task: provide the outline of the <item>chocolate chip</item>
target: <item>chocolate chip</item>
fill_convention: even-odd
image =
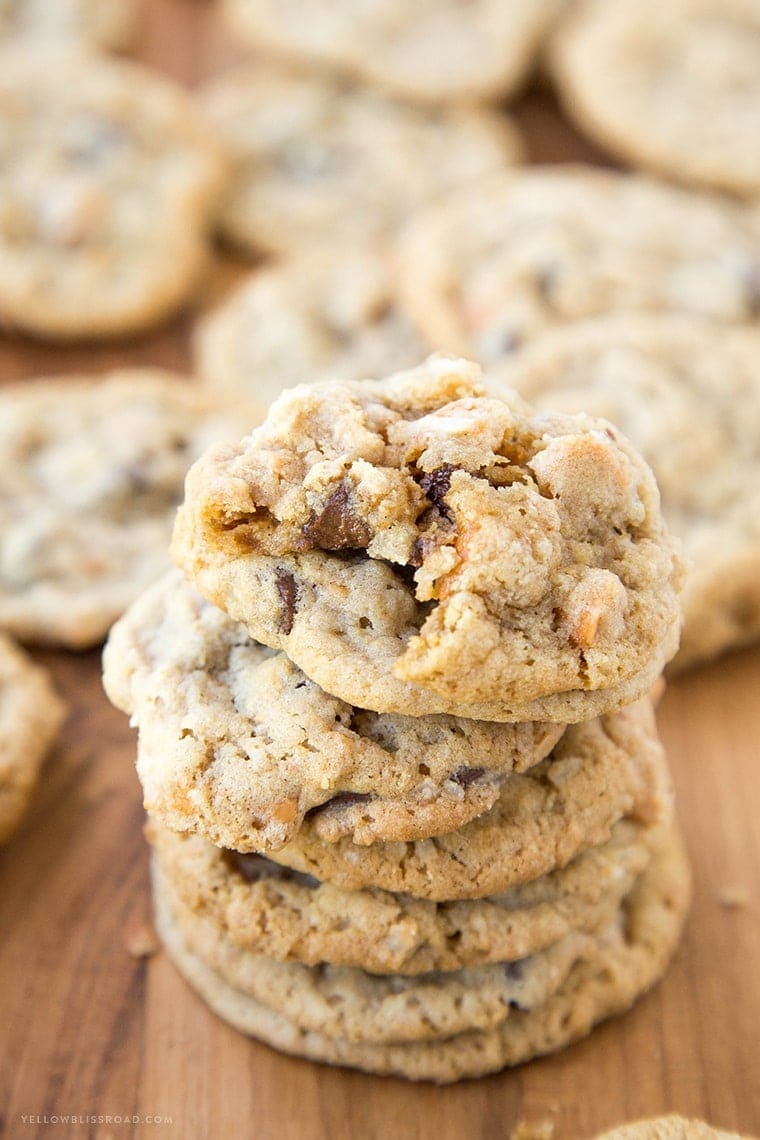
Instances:
[[[304,551],[316,547],[323,550],[334,551],[345,549],[365,549],[373,537],[372,530],[365,520],[354,513],[349,486],[342,482],[328,497],[321,511],[314,514],[302,529],[302,539],[298,547]]]
[[[450,488],[451,476],[455,469],[454,465],[447,463],[429,473],[425,473],[419,480],[419,485],[426,496],[449,521],[451,517],[445,502],[445,497]]]
[[[537,272],[535,281],[537,290],[540,296],[548,305],[552,305],[554,289],[557,283],[557,275],[555,267],[545,266]]]
[[[481,778],[485,773],[485,769],[481,768],[462,768],[452,774],[451,779],[461,787],[466,788]]]
[[[283,605],[283,611],[280,617],[280,626],[283,633],[290,634],[293,627],[293,620],[297,610],[297,588],[294,576],[283,568],[278,568],[275,573],[277,591]]]
[[[367,793],[361,793],[341,792],[332,798],[324,803],[313,808],[307,813],[307,817],[312,817],[316,814],[321,813],[327,810],[339,810],[344,807],[369,802],[373,797]]]
[[[510,961],[503,964],[506,979],[513,981],[519,981],[523,979],[524,973],[524,965],[525,959]]]
[[[320,881],[312,876],[278,864],[261,855],[254,853],[242,853],[234,851],[226,850],[224,854],[228,862],[247,882],[252,883],[268,879],[291,882],[314,889],[320,885]]]
[[[760,264],[753,263],[746,274],[745,287],[748,314],[751,318],[755,318],[760,315]]]

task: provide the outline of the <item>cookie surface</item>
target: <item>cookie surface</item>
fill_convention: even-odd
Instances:
[[[649,701],[642,701],[619,712],[568,728],[549,757],[523,774],[514,774],[503,782],[500,796],[493,808],[457,831],[413,843],[378,843],[362,848],[345,839],[326,845],[314,833],[308,820],[293,841],[269,856],[276,862],[349,890],[373,887],[435,900],[472,899],[493,895],[562,867],[582,851],[607,841],[616,822],[625,817],[649,821],[660,818],[670,801],[669,776]]]
[[[202,100],[209,123],[228,156],[232,171],[228,190],[221,204],[219,222],[222,234],[234,244],[256,252],[290,253],[316,242],[370,242],[388,237],[417,206],[449,187],[474,179],[519,160],[523,151],[515,128],[504,117],[468,109],[436,112],[415,109],[373,93],[259,64],[229,72],[208,87]]]
[[[320,249],[259,270],[232,292],[199,326],[195,341],[196,366],[204,383],[216,391],[244,396],[261,404],[264,411],[284,388],[303,382],[339,379],[354,380],[388,374],[417,364],[431,349],[412,327],[400,307],[389,260],[378,251],[346,249],[337,258],[332,250]]]
[[[756,322],[760,311],[760,212],[710,195],[698,195],[639,176],[568,166],[546,166],[505,173],[468,185],[418,213],[400,240],[400,289],[405,309],[433,345],[470,356],[487,366],[498,361],[546,329],[575,320],[619,311],[682,312],[726,323]]]
[[[360,5],[314,0],[294,4],[292,0],[225,0],[222,10],[236,32],[251,43],[296,59],[322,64],[375,83],[403,97],[427,101],[496,99],[513,94],[527,76],[548,27],[562,5],[562,0],[512,0],[507,5],[497,0],[477,0],[464,6],[454,0],[417,0],[412,6],[403,0],[371,0]]]
[[[27,382],[2,388],[0,398],[0,626],[22,640],[78,648],[97,644],[131,601],[168,567],[168,542],[187,467],[213,440],[237,434],[238,417],[217,411],[209,401],[181,379],[156,369],[115,371],[101,379],[71,377]]]
[[[150,822],[146,831],[161,872],[189,908],[214,920],[234,945],[283,961],[299,961],[311,966],[326,962],[365,969],[373,973],[414,975],[525,957],[540,951],[573,930],[594,930],[610,921],[620,902],[649,863],[666,823],[661,820],[649,825],[625,819],[614,826],[609,842],[580,854],[565,867],[490,898],[438,903],[375,889],[348,891],[293,871],[261,856],[223,852],[199,836],[175,833]],[[664,808],[664,821],[671,814]]]
[[[113,629],[104,656],[104,684],[111,698],[139,727],[138,768],[148,811],[174,830],[196,830],[218,844],[244,852],[280,847],[296,835],[308,812],[312,833],[329,842],[348,836],[362,845],[381,840],[408,841],[453,830],[493,807],[503,778],[540,762],[559,740],[563,726],[535,723],[502,725],[443,716],[424,719],[369,713],[327,695],[284,656],[251,641],[246,630],[187,586],[176,570],[143,595]]]
[[[134,38],[136,19],[133,0],[57,0],[52,4],[47,0],[0,0],[0,39],[4,46],[12,42],[24,42],[64,44],[88,44],[108,50],[121,50],[129,47]]]
[[[364,1043],[305,1029],[228,984],[187,948],[176,924],[159,916],[159,930],[168,954],[185,978],[218,1015],[242,1032],[250,1034],[283,1051],[308,1058],[416,1080],[430,1080],[443,1083],[489,1073],[556,1050],[586,1035],[596,1023],[626,1009],[662,976],[680,936],[690,894],[689,871],[680,841],[675,835],[640,880],[626,907],[625,938],[596,963],[579,963],[552,997],[531,1012],[514,1011],[499,1028],[463,1033],[444,1039],[391,1044]]]
[[[663,527],[654,479],[638,454],[603,420],[535,414],[525,404],[487,398],[476,367],[460,360],[433,357],[419,369],[378,382],[320,384],[289,390],[273,406],[265,423],[238,446],[211,451],[190,471],[174,537],[174,557],[207,597],[247,625],[253,637],[284,652],[324,689],[360,707],[420,716],[440,712],[492,720],[550,720],[569,723],[615,708],[646,691],[676,648],[680,618],[677,597],[683,571],[675,546]]]
[[[223,167],[214,143],[187,95],[167,80],[131,62],[109,60],[80,51],[4,50],[0,70],[0,324],[49,338],[72,339],[116,335],[148,327],[178,308],[197,286],[207,260],[207,222],[222,183]]]
[[[551,70],[566,111],[582,130],[618,157],[681,181],[756,197],[760,191],[760,4],[754,0],[673,0],[663,9],[653,0],[624,0],[611,4],[603,0],[587,0],[575,6],[560,27],[550,51]]]
[[[5,843],[20,824],[34,791],[45,756],[63,721],[65,713],[64,705],[55,692],[46,672],[34,663],[4,635],[0,634],[0,844]]]
[[[517,389],[537,406],[568,412],[581,410],[610,419],[631,439],[654,469],[661,493],[663,513],[673,532],[681,538],[691,567],[682,598],[685,620],[680,649],[671,667],[683,667],[760,638],[760,522],[757,510],[757,489],[760,484],[760,331],[716,329],[714,325],[686,318],[633,315],[579,323],[540,338],[500,370],[498,382]]]

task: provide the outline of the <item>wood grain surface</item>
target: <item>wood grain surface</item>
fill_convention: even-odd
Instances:
[[[70,706],[70,716],[26,826],[0,857],[0,1135],[11,1138],[168,1136],[180,1140],[311,1140],[353,1138],[506,1138],[520,1123],[538,1127],[559,1140],[587,1137],[622,1120],[674,1110],[760,1137],[760,651],[748,651],[679,679],[668,689],[659,713],[695,874],[695,902],[683,944],[666,979],[632,1011],[561,1054],[494,1077],[444,1089],[376,1078],[290,1059],[237,1035],[205,1009],[161,954],[137,957],[149,930],[149,898],[139,790],[133,767],[134,740],[124,718],[109,706],[99,686],[99,654],[40,653]],[[123,363],[188,367],[191,313],[134,344],[62,349],[0,338],[0,381],[71,370],[93,371]],[[213,5],[202,0],[145,0],[145,29],[138,55],[185,82],[193,83],[231,55],[216,27]],[[528,95],[517,110],[535,159],[597,159],[595,153],[564,126],[545,91]],[[235,272],[221,260],[209,296]],[[80,1118],[76,1123],[50,1122],[66,1114]]]

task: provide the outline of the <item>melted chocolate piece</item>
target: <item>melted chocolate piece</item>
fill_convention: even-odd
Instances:
[[[307,818],[313,817],[316,814],[331,809],[339,810],[340,808],[368,802],[374,797],[367,793],[358,793],[344,792],[338,794],[326,802],[311,809],[307,813]]]
[[[346,483],[341,483],[328,497],[321,511],[313,516],[302,528],[302,538],[299,544],[299,549],[308,550],[315,547],[328,551],[336,551],[346,549],[365,549],[374,535],[369,525],[352,510],[351,491]]]
[[[462,768],[452,774],[451,779],[461,787],[466,788],[481,778],[485,775],[485,769],[481,768]]]
[[[321,885],[318,879],[312,876],[278,864],[259,854],[253,853],[242,853],[225,849],[224,855],[229,864],[249,883],[253,883],[268,879],[291,882],[313,889]]]
[[[277,591],[283,605],[283,611],[280,618],[280,625],[283,633],[290,634],[293,627],[293,620],[297,610],[297,586],[294,576],[284,569],[278,568],[275,572]]]
[[[505,975],[508,980],[517,981],[522,980],[524,973],[524,965],[525,959],[521,959],[503,963]]]
[[[451,517],[445,502],[445,497],[450,488],[451,476],[456,468],[451,464],[447,463],[431,472],[424,474],[419,481],[420,487],[426,496],[435,506],[442,515],[451,521]]]
[[[746,274],[745,285],[747,300],[748,315],[752,318],[756,318],[760,313],[760,263],[753,263]]]

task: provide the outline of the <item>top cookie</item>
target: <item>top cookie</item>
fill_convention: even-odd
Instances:
[[[88,44],[108,50],[123,50],[129,46],[134,36],[135,26],[134,0],[53,0],[0,0],[0,40],[4,45],[15,41],[62,44]]]
[[[539,338],[500,370],[498,382],[514,388],[538,406],[568,412],[584,411],[611,419],[638,446],[656,473],[666,520],[682,541],[691,566],[682,598],[685,620],[681,646],[673,664],[680,668],[760,637],[760,519],[757,511],[760,482],[760,331],[753,329],[717,329],[710,323],[683,317],[632,314],[577,323]]]
[[[427,101],[460,100],[495,100],[515,93],[527,75],[546,31],[564,0],[475,0],[464,5],[454,0],[365,0],[360,4],[337,0],[228,0],[222,10],[237,33],[253,44],[307,62],[318,62],[375,83],[403,97]]]
[[[697,195],[644,178],[588,168],[561,166],[509,171],[463,188],[420,213],[401,238],[399,284],[406,309],[433,346],[472,356],[484,364],[496,362],[542,330],[574,320],[619,311],[683,312],[732,323],[756,321],[760,312],[760,212],[706,195]]]
[[[190,472],[175,531],[174,556],[208,598],[245,623],[256,640],[281,649],[324,689],[359,707],[418,715],[447,712],[481,719],[579,721],[621,705],[644,693],[677,646],[682,565],[660,516],[658,492],[650,471],[630,445],[603,420],[536,413],[516,397],[510,404],[487,397],[477,367],[459,359],[431,358],[422,368],[379,382],[329,383],[291,389],[275,403],[265,424],[237,446],[212,449]]]
[[[340,378],[351,380],[391,373],[414,365],[431,350],[411,325],[399,305],[389,259],[378,250],[345,249],[337,259],[332,249],[322,247],[256,271],[200,323],[195,342],[198,371],[205,383],[216,390],[260,403],[264,409],[286,387],[302,382]]]
[[[155,369],[117,371],[100,382],[79,377],[24,383],[0,389],[0,625],[22,640],[81,648],[98,643],[129,603],[167,568],[172,521],[188,466],[214,439],[235,437],[237,416],[222,411],[181,379]]]
[[[149,326],[179,307],[197,285],[207,260],[207,222],[222,183],[222,161],[188,96],[164,78],[132,63],[110,60],[80,51],[30,49],[4,50],[0,67],[0,323],[43,336],[65,339],[114,335]]]
[[[617,156],[683,182],[713,187],[752,196],[760,193],[760,3],[756,0],[671,0],[664,5],[655,0],[587,0],[574,6],[558,33],[550,54],[551,68],[564,106],[580,127]]]
[[[371,92],[259,64],[237,69],[214,81],[205,94],[204,107],[214,132],[228,155],[232,169],[228,191],[222,202],[219,220],[223,235],[246,250],[286,253],[316,242],[341,240],[362,243],[387,238],[419,205],[445,190],[520,160],[523,148],[516,130],[505,117],[468,108],[437,112],[409,107]]]

